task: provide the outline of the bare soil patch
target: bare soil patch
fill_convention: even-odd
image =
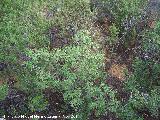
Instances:
[[[0,79],[0,85],[2,85],[3,84],[3,80]]]
[[[54,49],[55,48],[62,48],[66,46],[71,44],[71,37],[75,34],[71,35],[71,34],[66,32],[66,35],[64,36],[62,36],[62,33],[63,31],[60,26],[55,26],[49,29],[50,46],[50,50]]]
[[[117,78],[119,78],[119,80],[123,81],[125,78],[125,73],[124,72],[127,68],[125,64],[119,65],[121,64],[115,64],[111,65],[111,66],[108,72],[108,73]]]

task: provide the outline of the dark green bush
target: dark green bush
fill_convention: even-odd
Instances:
[[[138,57],[136,58],[134,63],[133,64],[133,70],[134,70],[132,74],[126,82],[126,89],[131,92],[133,96],[137,93],[134,92],[136,91],[138,92],[137,97],[138,98],[143,98],[140,100],[136,100],[136,98],[132,97],[132,99],[131,101],[134,106],[134,109],[143,109],[147,108],[152,114],[154,116],[158,118],[159,111],[160,105],[160,94],[158,90],[160,85],[159,78],[160,72],[159,53],[160,47],[158,42],[159,40],[159,34],[156,33],[159,31],[159,27],[157,25],[154,30],[148,31],[146,35],[146,32],[143,38],[143,41],[141,45],[142,49],[142,53],[145,55],[141,54],[138,59]]]
[[[141,21],[143,16],[145,12],[144,9],[148,3],[147,0],[108,0],[94,1],[94,0],[90,3],[96,3],[101,5],[99,7],[98,4],[95,8],[95,12],[97,8],[98,10],[98,18],[100,19],[102,18],[99,18],[101,13],[103,13],[105,18],[106,16],[108,20],[109,20],[108,25],[110,25],[109,22],[112,23],[110,29],[110,37],[106,40],[113,44],[119,42],[124,43],[124,45],[126,48],[130,45],[134,45],[136,40],[137,35],[138,35],[141,28],[140,29],[141,24],[145,24],[143,25],[144,27],[146,23],[143,21]],[[113,32],[113,25],[116,32],[117,31],[115,35]],[[114,36],[116,37],[113,37]]]

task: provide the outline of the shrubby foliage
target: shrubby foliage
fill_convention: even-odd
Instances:
[[[159,88],[160,62],[159,56],[160,54],[160,22],[157,23],[154,29],[142,30],[140,39],[138,38],[139,32],[136,23],[142,20],[143,9],[147,3],[146,0],[101,0],[99,6],[95,4],[90,8],[90,0],[58,0],[50,1],[46,0],[42,1],[32,1],[28,0],[24,1],[20,0],[14,1],[6,0],[2,0],[0,13],[1,16],[0,21],[0,37],[1,41],[0,64],[0,80],[2,79],[2,86],[0,81],[0,109],[0,116],[7,115],[8,114],[13,116],[21,114],[29,115],[30,114],[40,112],[47,111],[50,101],[46,98],[45,93],[48,89],[61,93],[65,102],[62,106],[63,112],[67,111],[69,105],[73,110],[72,114],[77,115],[79,119],[87,120],[91,116],[97,116],[101,117],[110,114],[111,111],[114,115],[123,120],[143,120],[143,116],[138,111],[148,110],[155,118],[159,118],[160,98]],[[111,17],[111,23],[109,26],[109,43],[116,45],[120,41],[127,49],[138,41],[139,45],[137,50],[139,50],[134,56],[132,66],[133,70],[131,74],[128,74],[126,81],[124,83],[125,88],[123,90],[129,94],[128,99],[124,101],[119,101],[119,91],[108,86],[105,81],[108,77],[105,68],[105,54],[102,50],[100,44],[93,40],[91,32],[91,28],[93,24],[91,19],[94,14],[94,10],[97,12],[106,12],[107,17]],[[61,47],[49,49],[51,39],[54,43],[54,39],[50,38],[50,31],[56,26],[60,32],[52,35],[59,34],[60,38],[63,39],[71,40],[71,43]]]
[[[99,45],[95,46],[95,44],[87,33],[83,31],[80,31],[75,37],[77,43],[79,44],[76,46],[68,46],[64,48],[66,49],[57,49],[51,53],[50,52],[43,49],[39,50],[36,50],[34,54],[32,51],[28,52],[29,56],[33,59],[32,60],[26,63],[27,67],[33,72],[35,73],[35,77],[37,77],[31,80],[34,87],[34,89],[44,89],[48,87],[52,87],[55,89],[64,93],[64,99],[71,104],[71,106],[75,109],[76,113],[74,113],[80,117],[80,118],[89,116],[92,111],[96,109],[96,113],[99,115],[100,113],[105,111],[105,91],[102,89],[104,88],[103,83],[102,85],[105,75],[103,71],[103,63],[104,59],[103,57],[103,53],[99,53],[97,50]],[[99,84],[97,85],[96,86],[95,82],[97,78],[99,80]]]
[[[0,85],[0,100],[2,100],[6,97],[8,90],[8,89],[7,85],[3,84],[5,85]]]
[[[149,17],[146,14],[145,8],[148,2],[146,1],[148,0],[102,0],[98,2],[97,3],[102,4],[102,6],[98,6],[97,4],[96,8],[101,12],[97,14],[103,13],[112,24],[111,25],[110,37],[106,40],[109,42],[117,45],[117,42],[123,42],[126,48],[130,45],[134,45],[135,44],[137,35],[142,31],[142,27],[146,27],[147,25],[147,20],[145,20]],[[116,36],[117,37],[112,37],[116,35]],[[96,0],[94,2],[96,3]],[[113,27],[114,25],[114,30]],[[114,33],[113,30],[115,31]],[[113,40],[114,38],[114,42]],[[116,34],[115,33],[116,31]]]
[[[144,8],[146,4],[146,0],[133,0],[135,1],[129,0],[102,0],[106,5],[106,9],[108,9],[108,10],[113,16],[115,21],[114,22],[120,30],[124,30],[122,28],[123,23],[126,22],[124,26],[125,27],[132,27],[131,23],[128,22],[135,22],[139,19],[143,12],[143,8]],[[134,21],[132,21],[130,20],[134,19]]]
[[[135,103],[136,104],[140,104],[134,107],[137,109],[143,109],[148,108],[150,112],[151,112],[153,116],[157,116],[158,118],[159,110],[160,94],[158,90],[160,85],[159,78],[160,71],[159,54],[160,47],[158,42],[159,40],[159,34],[156,33],[159,31],[158,22],[157,25],[153,31],[150,31],[146,33],[149,35],[145,35],[144,38],[144,42],[142,42],[142,47],[143,53],[146,55],[143,57],[139,56],[139,58],[136,58],[134,63],[133,64],[134,71],[132,75],[129,78],[126,83],[126,89],[127,89],[134,95],[135,95],[135,91],[139,92],[139,93],[137,97],[143,96],[143,100],[140,100]],[[135,100],[136,98],[132,99]],[[140,105],[141,107],[138,106]]]

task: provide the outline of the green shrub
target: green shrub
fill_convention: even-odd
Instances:
[[[147,2],[146,0],[120,0],[116,1],[118,0],[101,0],[105,2],[105,4],[107,4],[106,10],[107,9],[108,9],[115,19],[115,22],[114,23],[116,24],[118,28],[122,30],[121,27],[122,24],[126,19],[129,20],[134,17],[135,20],[139,18],[143,11],[142,11],[145,6]]]
[[[138,56],[141,58],[136,58],[133,64],[133,68],[134,72],[132,74],[126,82],[126,90],[132,93],[132,97],[128,103],[130,103],[131,102],[134,107],[135,111],[138,109],[138,110],[145,109],[147,108],[152,114],[152,116],[154,116],[158,118],[159,106],[159,100],[160,96],[159,91],[157,91],[159,88],[160,83],[159,80],[160,69],[159,58],[158,53],[159,55],[159,50],[160,48],[158,43],[156,43],[158,36],[155,31],[151,31],[153,32],[148,32],[148,38],[145,34],[142,44],[142,52],[146,55],[144,56]],[[135,98],[143,98],[141,99],[135,100],[137,99]],[[136,97],[133,96],[137,95],[136,96]]]
[[[137,110],[139,110],[147,108],[152,114],[154,116],[158,118],[158,111],[160,107],[159,80],[160,69],[159,58],[159,32],[160,26],[158,21],[156,28],[151,31],[145,33],[141,45],[143,53],[152,53],[153,57],[148,58],[136,59],[133,64],[133,73],[128,79],[125,84],[125,89],[131,94],[128,101],[122,104],[117,98],[117,93],[105,83],[106,76],[106,72],[104,69],[104,61],[105,63],[104,53],[99,49],[100,45],[93,41],[89,32],[80,29],[85,29],[90,30],[91,24],[91,13],[89,9],[89,0],[69,0],[39,1],[19,0],[15,1],[7,0],[2,0],[0,13],[1,16],[0,21],[0,39],[2,40],[0,45],[2,49],[0,53],[0,60],[7,62],[7,69],[0,74],[6,79],[10,76],[14,75],[17,81],[14,87],[26,92],[29,95],[27,99],[27,107],[22,105],[22,109],[24,107],[24,111],[17,111],[13,105],[11,108],[11,115],[17,115],[21,112],[27,114],[28,111],[35,112],[45,110],[49,102],[45,99],[42,91],[46,90],[46,88],[50,88],[62,93],[65,101],[68,104],[75,110],[74,115],[77,115],[78,119],[86,120],[90,116],[93,114],[97,116],[103,115],[107,111],[113,112],[120,118],[124,120],[133,119],[142,120],[142,116],[137,115]],[[119,36],[119,34],[126,32],[121,25],[125,21],[129,22],[134,17],[137,22],[142,12],[142,8],[145,6],[146,0],[102,0],[106,10],[114,17],[113,23],[110,27],[110,33],[111,33],[109,41],[111,44],[115,43]],[[60,36],[66,38],[72,37],[74,43],[60,49],[56,48],[51,51],[48,50],[49,42],[49,38],[44,34],[51,26],[60,26],[61,30]],[[8,88],[6,84],[0,85],[0,100],[3,101],[8,93]],[[137,35],[136,27],[133,27],[129,32],[127,39],[134,41]],[[24,53],[32,59],[26,61],[21,60],[19,56],[20,53]],[[69,26],[71,26],[75,29],[75,33],[72,36],[68,31],[70,30]],[[4,111],[0,110],[0,116],[5,115]],[[28,49],[28,45],[36,49]],[[66,108],[62,108],[64,112]]]
[[[158,87],[152,90],[151,91],[150,95],[147,102],[146,103],[146,107],[148,108],[152,115],[157,117],[158,119],[159,115],[160,101],[160,94],[159,90],[160,88]]]
[[[125,47],[127,47],[130,45],[134,45],[136,38],[136,36],[140,33],[136,31],[137,29],[136,27],[138,26],[139,27],[138,23],[140,23],[141,17],[144,13],[144,8],[147,4],[147,0],[103,0],[99,1],[99,2],[95,0],[94,2],[98,4],[100,4],[100,6],[97,5],[96,9],[97,9],[105,15],[106,18],[110,20],[112,24],[110,28],[110,36],[107,41],[110,41],[111,44],[118,42],[124,42]],[[121,37],[121,39],[119,39],[117,38]],[[99,15],[98,17],[100,17]],[[113,32],[114,30],[114,34]]]
[[[78,0],[80,1],[74,0],[68,0],[62,1],[58,0],[55,5],[54,7],[58,7],[56,12],[55,13],[53,17],[50,21],[50,24],[54,26],[60,26],[60,27],[62,30],[60,34],[61,34],[61,36],[69,38],[72,37],[71,34],[75,34],[78,30],[84,29],[88,29],[88,27],[91,27],[91,13],[89,9],[89,0]]]
[[[29,101],[29,105],[30,109],[32,112],[41,111],[46,109],[48,103],[45,99],[43,95],[44,94],[40,94],[36,93],[35,95],[30,96]]]
[[[0,101],[6,100],[5,99],[8,93],[8,89],[7,85],[3,84],[4,85],[0,85]],[[5,111],[4,113],[4,110],[0,109],[0,117],[4,115]],[[1,108],[2,106],[3,105],[0,106]]]
[[[147,91],[145,92],[149,91],[148,92],[154,88],[152,87],[159,85],[158,77],[159,73],[160,72],[158,72],[160,68],[160,64],[154,64],[153,62],[145,61],[144,61],[137,59],[133,65],[135,66],[133,66],[134,68],[134,72],[133,74],[128,81],[130,86],[128,86],[128,88],[133,90],[134,87],[140,91],[144,91],[142,92]]]
[[[7,85],[3,84],[5,85],[0,85],[0,100],[4,100],[6,96],[8,93],[8,89]]]
[[[133,71],[132,75],[130,75],[129,79],[126,81],[125,86],[126,90],[132,94],[129,101],[128,100],[128,104],[131,103],[133,108],[134,108],[134,111],[138,110],[145,109],[147,108],[152,114],[152,116],[154,116],[158,118],[158,110],[160,107],[159,101],[160,95],[158,90],[159,88],[160,83],[159,80],[160,71],[159,54],[160,47],[158,42],[159,40],[159,34],[157,34],[159,30],[158,23],[156,27],[155,25],[155,29],[145,32],[141,43],[141,54],[134,60],[133,65]]]
[[[160,35],[160,21],[157,21],[155,28],[155,31],[157,35]],[[158,41],[158,43],[159,43],[159,42]]]
[[[160,64],[154,64],[152,67],[150,66],[149,66],[151,62],[146,62],[137,59],[135,64],[134,65],[134,72],[126,82],[126,90],[129,92],[131,92],[132,96],[130,96],[130,99],[127,104],[131,104],[131,107],[132,105],[134,111],[148,108],[148,109],[152,114],[153,116],[158,117],[158,109],[160,108],[159,105],[160,105],[159,103],[160,99],[159,101],[160,96],[159,91],[157,91],[159,88],[159,83],[158,76],[159,76]],[[152,70],[148,70],[150,69],[150,67],[152,68]]]
[[[108,40],[110,43],[108,44],[112,44],[116,43],[116,41],[118,38],[119,30],[114,23],[113,25],[111,25],[109,29],[110,31],[110,38],[109,36]]]
[[[57,49],[54,51],[50,53],[49,51],[43,49],[39,50],[36,50],[36,52],[29,51],[28,54],[32,59],[32,60],[26,63],[28,69],[34,73],[34,76],[30,81],[33,88],[33,85],[35,90],[39,90],[44,89],[48,87],[52,87],[64,93],[64,97],[65,101],[69,102],[76,112],[77,113],[79,118],[84,117],[85,120],[91,113],[95,108],[97,110],[96,114],[98,115],[102,114],[105,110],[105,93],[100,86],[103,82],[105,75],[103,71],[103,61],[104,63],[103,53],[99,52],[98,49],[98,44],[97,47],[88,34],[86,33],[88,32],[81,31],[80,30],[75,37],[75,41],[79,43],[77,46],[68,46],[62,49]],[[94,85],[96,79],[100,80],[98,85]],[[32,86],[28,86],[30,90]]]

